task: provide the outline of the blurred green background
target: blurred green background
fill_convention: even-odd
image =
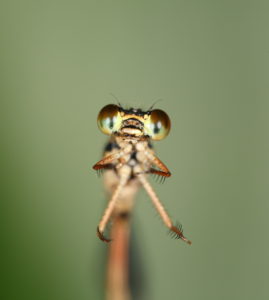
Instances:
[[[106,138],[96,127],[96,116],[103,105],[117,102],[109,93],[116,95],[122,104],[147,109],[159,98],[164,99],[155,106],[166,111],[172,120],[172,131],[168,138],[155,144],[158,155],[169,167],[173,175],[164,185],[153,184],[169,213],[184,226],[184,234],[194,242],[191,247],[177,240],[170,239],[145,193],[139,193],[133,219],[134,249],[142,266],[143,289],[137,299],[159,300],[164,299],[269,299],[268,177],[269,173],[268,148],[269,1],[218,1],[214,0],[174,1],[26,1],[20,1],[1,1],[0,16],[1,48],[0,68],[1,78],[1,141],[2,197],[1,201],[2,255],[3,299],[70,300],[103,299],[104,270],[106,246],[97,239],[95,230],[106,203],[101,181],[90,167],[100,158]]]

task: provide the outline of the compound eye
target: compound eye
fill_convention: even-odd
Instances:
[[[110,135],[115,132],[120,128],[121,122],[121,118],[119,110],[119,108],[117,105],[109,104],[102,108],[98,115],[97,122],[99,129],[105,134]]]
[[[151,112],[149,120],[148,127],[149,134],[153,140],[160,140],[166,137],[169,133],[171,127],[171,123],[169,117],[164,111],[157,109]]]

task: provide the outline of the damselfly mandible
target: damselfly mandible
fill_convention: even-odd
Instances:
[[[192,243],[183,234],[182,227],[174,224],[147,179],[147,174],[155,174],[163,178],[172,176],[166,165],[155,155],[151,142],[161,140],[167,136],[170,130],[171,124],[168,115],[162,110],[152,108],[147,111],[132,108],[125,109],[119,105],[109,104],[102,108],[99,113],[97,121],[99,129],[105,134],[109,135],[110,139],[105,148],[104,157],[92,167],[98,171],[103,170],[105,186],[110,196],[110,200],[98,226],[97,231],[98,236],[103,242],[108,242],[112,239],[105,237],[104,233],[107,225],[111,220],[113,229],[114,223],[128,220],[133,207],[135,195],[140,186],[144,187],[165,224],[175,238],[181,239],[190,245]],[[112,238],[113,240],[119,237],[115,234]]]

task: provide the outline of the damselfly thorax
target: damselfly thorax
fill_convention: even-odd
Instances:
[[[104,180],[105,186],[110,198],[108,205],[102,217],[97,229],[98,237],[103,241],[107,242],[111,241],[104,234],[107,225],[111,220],[112,226],[116,219],[128,219],[133,208],[135,195],[140,186],[143,186],[161,217],[163,221],[175,238],[179,238],[191,245],[191,243],[183,234],[181,225],[175,226],[165,210],[158,197],[147,179],[148,174],[155,174],[163,178],[172,176],[170,172],[163,162],[156,156],[152,146],[151,141],[157,141],[166,137],[170,130],[170,120],[168,116],[164,111],[157,109],[151,109],[147,111],[132,108],[125,109],[117,105],[110,104],[104,107],[100,112],[98,116],[97,122],[100,129],[105,134],[110,135],[110,139],[105,149],[103,158],[92,167],[98,171],[104,171]]]

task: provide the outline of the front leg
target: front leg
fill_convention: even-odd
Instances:
[[[125,157],[123,157],[127,154],[130,154],[132,150],[132,145],[130,144],[124,148],[111,154],[106,156],[96,163],[93,167],[94,170],[98,170],[107,168],[109,164],[110,164],[118,160],[120,162],[120,166],[119,164],[118,167],[122,166],[122,165],[125,161]]]
[[[168,172],[157,170],[153,168],[152,167],[149,171],[150,174],[153,174],[158,175],[164,177],[170,177],[171,175],[171,174],[168,170]]]
[[[105,237],[104,234],[105,229],[107,224],[115,211],[116,204],[122,191],[122,190],[128,181],[131,175],[132,169],[128,166],[123,166],[119,173],[120,179],[118,185],[113,192],[113,193],[106,209],[101,219],[97,228],[97,235],[100,239],[101,240],[105,242],[110,242],[111,240]]]
[[[182,227],[180,226],[175,226],[172,221],[170,217],[164,208],[164,207],[159,199],[157,195],[147,180],[144,174],[139,172],[141,170],[137,170],[137,177],[143,186],[150,197],[152,201],[152,202],[160,215],[165,225],[169,228],[176,238],[179,238],[190,245],[191,245],[192,242],[186,238],[183,234]]]
[[[117,160],[121,158],[121,157],[125,154],[121,151],[114,153],[110,155],[106,156],[95,164],[93,167],[94,170],[98,170],[107,168],[108,165]]]
[[[146,152],[146,155],[150,161],[152,165],[156,166],[159,170],[154,169],[156,168],[151,168],[149,171],[149,173],[156,174],[165,177],[170,177],[171,175],[171,173],[165,164],[156,156],[151,152]]]

